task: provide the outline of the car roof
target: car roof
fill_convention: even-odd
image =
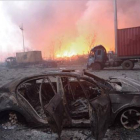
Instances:
[[[17,78],[10,82],[6,84],[1,87],[0,88],[0,92],[4,91],[9,92],[14,92],[17,86],[21,83],[25,81],[29,80],[33,78],[36,78],[34,79],[46,76],[58,76],[56,75],[63,76],[67,76],[78,77],[82,77],[80,76],[84,77],[83,76],[77,73],[68,72],[56,71],[55,72],[53,71],[49,72],[47,72],[43,74],[29,75],[31,76],[21,77]]]
[[[27,80],[40,78],[46,76],[69,76],[74,77],[87,79],[91,82],[92,82],[98,86],[103,88],[104,86],[107,87],[104,84],[104,81],[106,84],[105,80],[94,75],[85,71],[80,72],[82,71],[68,70],[62,70],[58,71],[50,71],[42,74],[38,74],[25,77],[21,77],[14,80],[6,84],[0,88],[0,92],[4,91],[11,92],[15,92],[17,86],[23,82],[27,81]],[[103,84],[101,84],[102,82]]]

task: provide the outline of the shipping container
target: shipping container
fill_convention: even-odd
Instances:
[[[38,63],[42,61],[42,56],[41,51],[29,51],[27,52],[20,52],[16,53],[16,59],[17,63]]]
[[[118,53],[117,52],[118,57],[140,57],[140,27],[131,27],[133,28],[118,29],[118,39],[117,43],[118,43],[117,47]]]

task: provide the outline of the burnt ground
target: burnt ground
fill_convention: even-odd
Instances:
[[[14,127],[11,127],[11,129],[3,129],[1,125],[0,126],[0,140],[48,140],[55,140],[59,137],[57,135],[52,133],[49,129],[50,128],[45,129],[29,128],[24,125],[19,125],[19,124]],[[18,77],[31,75],[36,74],[43,74],[49,71],[59,70],[59,68],[57,69],[41,68],[34,66],[27,68],[7,69],[9,68],[0,67],[0,86],[1,86],[9,82]],[[122,127],[116,124],[111,127],[108,130],[105,136],[104,140],[139,140],[140,138],[140,128],[136,130],[127,130]],[[140,81],[140,66],[138,65],[137,65],[134,70],[123,70],[120,68],[115,69],[113,68],[107,69],[100,71],[94,71],[93,73],[98,76],[106,79],[110,77],[111,76],[127,76],[136,80]],[[75,128],[70,128],[68,129],[64,129],[62,133],[61,139],[64,140],[85,140],[90,133],[90,128],[86,128],[84,129],[80,128],[74,129]],[[73,66],[73,68],[81,70],[82,69],[86,67],[82,66]],[[91,140],[94,138],[90,138],[87,140]],[[63,65],[61,68],[65,68]],[[66,67],[69,68],[71,67]]]
[[[18,125],[20,126],[17,126],[13,129],[4,129],[0,128],[0,140],[36,140],[57,140],[58,138],[58,136],[57,135],[52,133],[49,128],[47,129],[41,129],[29,128],[23,125]],[[120,126],[120,125],[117,125],[113,126],[108,129],[104,139],[102,140],[139,140],[140,138],[140,129],[134,130],[127,130]],[[62,131],[61,140],[86,140],[88,137],[88,140],[93,140],[95,139],[91,137],[89,139],[88,136],[90,136],[91,133],[90,128],[84,128],[86,129],[78,128],[74,128],[66,129],[66,128]]]

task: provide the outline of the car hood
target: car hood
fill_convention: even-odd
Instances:
[[[140,82],[136,80],[125,76],[126,77],[121,77],[123,76],[119,77],[110,77],[110,82],[116,81],[114,82],[120,82],[121,84],[120,83],[119,88],[117,85],[116,89],[117,87],[119,91],[121,91],[123,90],[123,88],[129,91],[130,92],[135,92],[133,91],[138,92],[140,91]]]

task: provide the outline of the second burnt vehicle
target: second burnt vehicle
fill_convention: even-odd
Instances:
[[[128,78],[112,78],[109,80],[105,80],[85,71],[80,74],[73,72],[65,70],[66,71],[53,72],[49,72],[43,75],[38,75],[19,79],[15,80],[0,88],[0,116],[2,116],[8,112],[13,112],[23,117],[29,123],[36,125],[40,125],[48,127],[48,123],[52,130],[59,135],[61,135],[62,128],[66,126],[68,127],[76,126],[77,122],[81,120],[83,126],[83,120],[89,120],[90,125],[91,127],[92,133],[96,140],[101,140],[104,136],[109,126],[114,123],[115,119],[119,117],[121,123],[125,128],[130,129],[137,129],[140,125],[140,87],[138,82],[132,79]]]

